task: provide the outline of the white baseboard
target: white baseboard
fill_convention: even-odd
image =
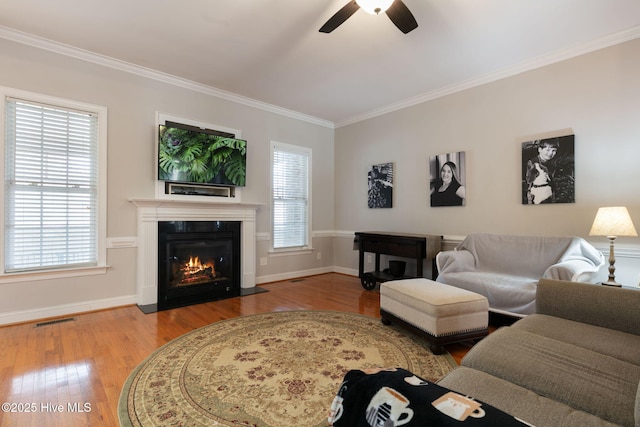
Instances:
[[[22,311],[17,311],[6,313],[0,313],[0,325],[5,325],[26,322],[43,319],[87,312],[135,304],[136,302],[136,295],[89,301],[73,304],[68,304]]]
[[[262,284],[293,279],[302,277],[322,274],[334,272],[336,269],[332,266],[320,268],[290,272],[256,277],[256,284]]]
[[[357,277],[359,276],[359,273],[357,269],[348,268],[344,267],[334,266],[332,270],[333,272],[352,276]]]

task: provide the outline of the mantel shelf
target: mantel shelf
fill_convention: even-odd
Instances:
[[[250,209],[257,209],[264,205],[260,204],[250,203],[219,202],[214,200],[195,200],[191,199],[187,200],[169,199],[141,198],[129,198],[128,201],[139,207],[147,208],[170,207],[205,207],[226,208],[233,209],[237,208]]]

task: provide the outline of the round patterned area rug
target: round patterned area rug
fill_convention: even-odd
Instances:
[[[185,334],[158,349],[133,371],[125,383],[119,402],[119,418],[122,426],[246,426],[273,427],[296,426],[328,426],[327,414],[343,377],[349,370],[376,367],[402,367],[434,382],[457,366],[450,355],[432,355],[424,340],[393,326],[383,326],[379,319],[356,314],[331,311],[286,311],[246,316],[217,322]]]

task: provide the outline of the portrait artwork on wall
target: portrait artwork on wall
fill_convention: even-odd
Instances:
[[[575,203],[575,192],[574,135],[534,140],[522,143],[522,204]]]
[[[430,205],[433,207],[448,206],[464,206],[466,203],[466,193],[465,152],[454,152],[430,157]]]
[[[390,162],[371,166],[371,167],[368,173],[368,208],[392,208],[393,180],[393,163]]]

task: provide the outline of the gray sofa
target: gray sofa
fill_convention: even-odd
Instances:
[[[471,233],[452,251],[444,251],[437,254],[436,261],[439,274],[436,281],[484,295],[488,300],[491,311],[521,317],[535,313],[536,284],[540,278],[595,283],[603,278],[604,257],[601,253],[582,238],[572,237],[508,235],[485,233]]]
[[[442,379],[439,384],[458,392],[474,397],[538,427],[573,426],[577,427],[622,425],[640,427],[640,290],[624,289],[566,281],[541,279],[537,287],[537,312],[514,323],[510,326],[500,328],[476,344],[463,359],[461,365]]]

